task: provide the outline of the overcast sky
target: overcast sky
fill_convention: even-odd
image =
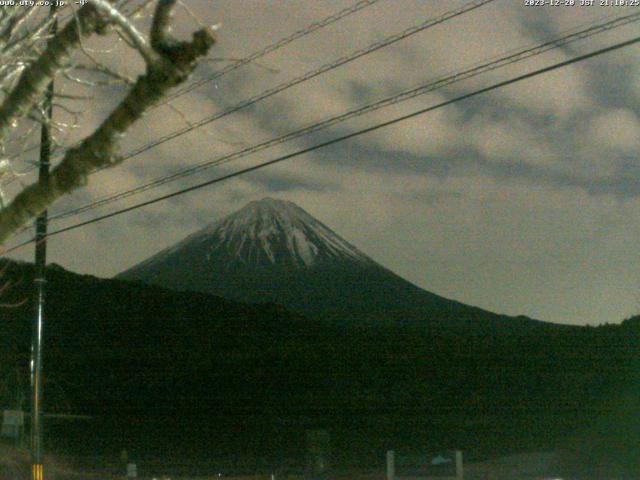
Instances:
[[[47,259],[74,271],[108,278],[253,200],[268,196],[294,201],[380,263],[428,291],[497,312],[571,324],[614,323],[640,311],[640,167],[640,46],[633,46],[465,101],[254,173],[52,238]],[[640,7],[525,6],[524,0],[498,0],[334,70],[126,161],[126,165],[94,175],[88,186],[52,209],[58,212],[248,146],[498,56],[524,46],[533,45],[601,20],[640,11]],[[381,0],[367,8],[199,88],[148,114],[123,141],[124,152],[207,116],[367,45],[465,4],[457,1]],[[194,77],[195,81],[353,3],[346,0],[185,0],[192,13],[202,24],[219,24],[219,42]],[[637,22],[336,126],[324,132],[292,142],[53,225],[58,228],[341,135],[503,80],[638,35]],[[69,135],[71,140],[89,132],[126,92],[124,85],[94,90],[95,101],[84,103],[82,125]],[[105,62],[135,76],[141,63],[108,38],[90,45]],[[185,8],[176,14],[176,34],[183,35],[199,27]],[[14,255],[23,259],[32,259],[32,247]],[[9,245],[27,237],[16,236]]]

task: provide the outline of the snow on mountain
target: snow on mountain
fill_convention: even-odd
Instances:
[[[333,262],[337,260],[367,264],[374,264],[373,260],[343,239],[322,223],[292,202],[268,198],[250,203],[238,211],[206,227],[147,260],[135,268],[145,268],[165,261],[170,257],[186,250],[196,249],[203,255],[202,262],[209,262],[214,258],[224,257],[228,263],[251,267],[273,265],[305,268],[324,262]]]

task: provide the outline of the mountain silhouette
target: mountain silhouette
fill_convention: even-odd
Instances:
[[[496,331],[525,332],[547,324],[524,317],[511,317],[499,315],[446,298],[417,287],[376,262],[293,202],[266,198],[248,204],[234,213],[210,225],[120,274],[115,278],[153,284],[176,290],[205,292],[244,302],[280,304],[290,310],[314,319],[343,322],[408,325],[424,328],[458,327],[486,333]]]

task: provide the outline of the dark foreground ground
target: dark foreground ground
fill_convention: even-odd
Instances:
[[[486,460],[481,462],[472,462],[464,464],[464,480],[545,480],[578,478],[563,473],[561,453],[555,452],[529,452]],[[52,480],[113,480],[125,478],[125,465],[110,464],[96,465],[106,460],[95,457],[97,463],[93,465],[82,465],[83,461],[79,459],[63,459],[47,456],[45,464],[45,478]],[[171,468],[148,464],[138,464],[139,472],[138,478],[144,479],[201,480],[220,480],[224,478],[231,480],[302,480],[309,477],[302,472],[284,471],[239,474],[233,473],[205,472],[203,468],[200,474],[182,475],[171,474]],[[4,446],[0,448],[0,480],[26,480],[31,478],[28,451]],[[339,480],[386,480],[385,467],[376,468],[352,468],[332,469],[325,478]],[[631,479],[639,477],[603,472],[581,478],[592,480],[614,480]],[[197,468],[198,464],[191,467]]]
[[[272,305],[242,305],[208,295],[168,290],[53,271],[50,275],[45,355],[45,413],[84,414],[90,419],[75,422],[46,420],[45,448],[59,459],[80,458],[79,471],[119,461],[123,449],[140,465],[140,476],[163,470],[175,477],[215,472],[248,474],[304,464],[306,430],[325,429],[331,433],[332,465],[343,471],[383,471],[385,450],[412,452],[460,448],[469,464],[530,452],[561,451],[562,468],[586,478],[605,479],[610,473],[626,479],[640,478],[640,316],[612,326],[571,328],[549,325],[537,332],[496,329],[448,329],[311,321]],[[29,352],[33,306],[26,302],[19,307],[0,309],[0,408],[13,408],[27,397]],[[28,297],[16,286],[2,300],[18,304]],[[31,285],[28,272],[17,269],[14,285]]]

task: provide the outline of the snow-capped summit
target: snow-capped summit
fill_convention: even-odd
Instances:
[[[259,201],[253,201],[234,213],[218,221],[187,237],[179,243],[160,252],[132,269],[125,272],[124,276],[130,276],[170,261],[174,264],[177,258],[190,262],[197,261],[203,264],[210,264],[215,268],[227,271],[236,268],[285,267],[308,268],[326,263],[345,262],[368,264],[376,264],[370,258],[301,208],[292,202],[269,198],[265,198]]]
[[[191,240],[206,243],[211,247],[208,255],[214,255],[218,252],[224,252],[233,261],[248,265],[274,264],[304,266],[309,267],[319,262],[339,259],[366,263],[373,262],[368,257],[294,203],[270,198],[250,203],[235,213],[211,225],[194,236]]]

